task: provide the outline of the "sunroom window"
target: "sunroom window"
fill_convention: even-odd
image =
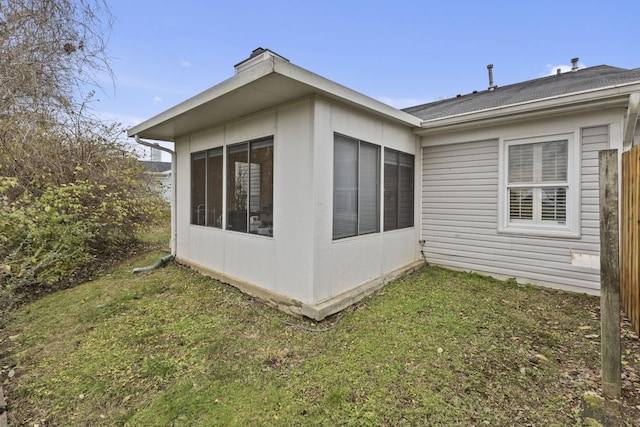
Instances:
[[[233,145],[227,148],[227,229],[230,230],[267,236],[273,236],[273,137],[260,139]]]
[[[354,236],[380,232],[380,147],[363,141],[336,134],[334,138],[334,179],[333,222],[333,240]]]
[[[191,213],[191,224],[198,225],[204,225],[218,228],[222,228],[222,195],[223,181],[222,177],[223,171],[223,148],[217,148],[192,154],[191,159],[191,202],[192,206]]]
[[[384,153],[384,230],[387,231],[404,228],[413,227],[414,223],[414,156],[410,154],[404,153],[393,149],[385,148]]]

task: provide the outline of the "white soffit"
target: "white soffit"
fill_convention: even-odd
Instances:
[[[340,85],[285,61],[267,60],[241,72],[235,76],[129,129],[127,135],[157,140],[174,141],[177,137],[224,123],[231,120],[293,100],[317,94],[336,100],[410,127],[418,127],[422,121],[416,117]]]

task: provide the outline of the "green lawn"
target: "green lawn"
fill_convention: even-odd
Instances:
[[[585,391],[598,391],[599,349],[598,298],[547,290],[431,267],[398,280],[357,305],[320,323],[290,317],[211,279],[175,264],[148,273],[132,274],[132,268],[151,264],[166,253],[156,251],[126,262],[100,278],[71,289],[57,292],[17,309],[0,332],[1,373],[12,425],[115,425],[150,426],[236,425],[240,426],[429,425],[583,425],[581,399]],[[639,413],[638,384],[633,382],[623,403],[625,421],[630,426]],[[625,367],[638,369],[638,354],[625,355]]]

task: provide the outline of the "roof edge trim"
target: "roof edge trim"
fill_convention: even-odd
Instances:
[[[419,118],[375,99],[360,93],[286,61],[272,57],[246,69],[241,72],[202,92],[127,130],[127,135],[131,137],[149,130],[154,127],[161,125],[187,113],[192,110],[268,75],[275,73],[308,86],[316,92],[333,99],[358,107],[375,114],[414,128],[419,127],[422,122]]]
[[[477,122],[481,120],[491,119],[498,120],[520,114],[524,115],[545,110],[564,107],[571,108],[581,104],[588,103],[592,105],[599,102],[607,102],[614,98],[619,97],[622,104],[630,93],[640,91],[640,83],[632,82],[595,89],[539,99],[465,113],[434,119],[422,121],[420,128],[414,132],[419,135],[425,134],[432,130],[466,125],[471,122]]]
[[[271,60],[267,60],[257,64],[250,68],[221,82],[214,86],[186,100],[127,130],[128,137],[132,137],[137,134],[140,134],[153,127],[164,123],[186,113],[191,110],[237,89],[251,82],[274,72],[275,66],[275,62],[272,57]]]
[[[422,122],[418,117],[389,105],[321,76],[305,69],[287,62],[277,62],[274,71],[314,88],[318,92],[325,95],[359,107],[387,117],[413,127],[419,127]]]

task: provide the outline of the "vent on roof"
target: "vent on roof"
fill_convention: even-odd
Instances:
[[[493,71],[492,73],[493,68],[493,64],[488,64],[490,65],[487,65],[489,81],[489,85],[488,90],[491,91],[495,90],[497,87],[498,86],[494,85],[493,78]]]
[[[577,57],[571,59],[572,65],[571,71],[576,71],[578,70],[578,66],[579,58]]]

